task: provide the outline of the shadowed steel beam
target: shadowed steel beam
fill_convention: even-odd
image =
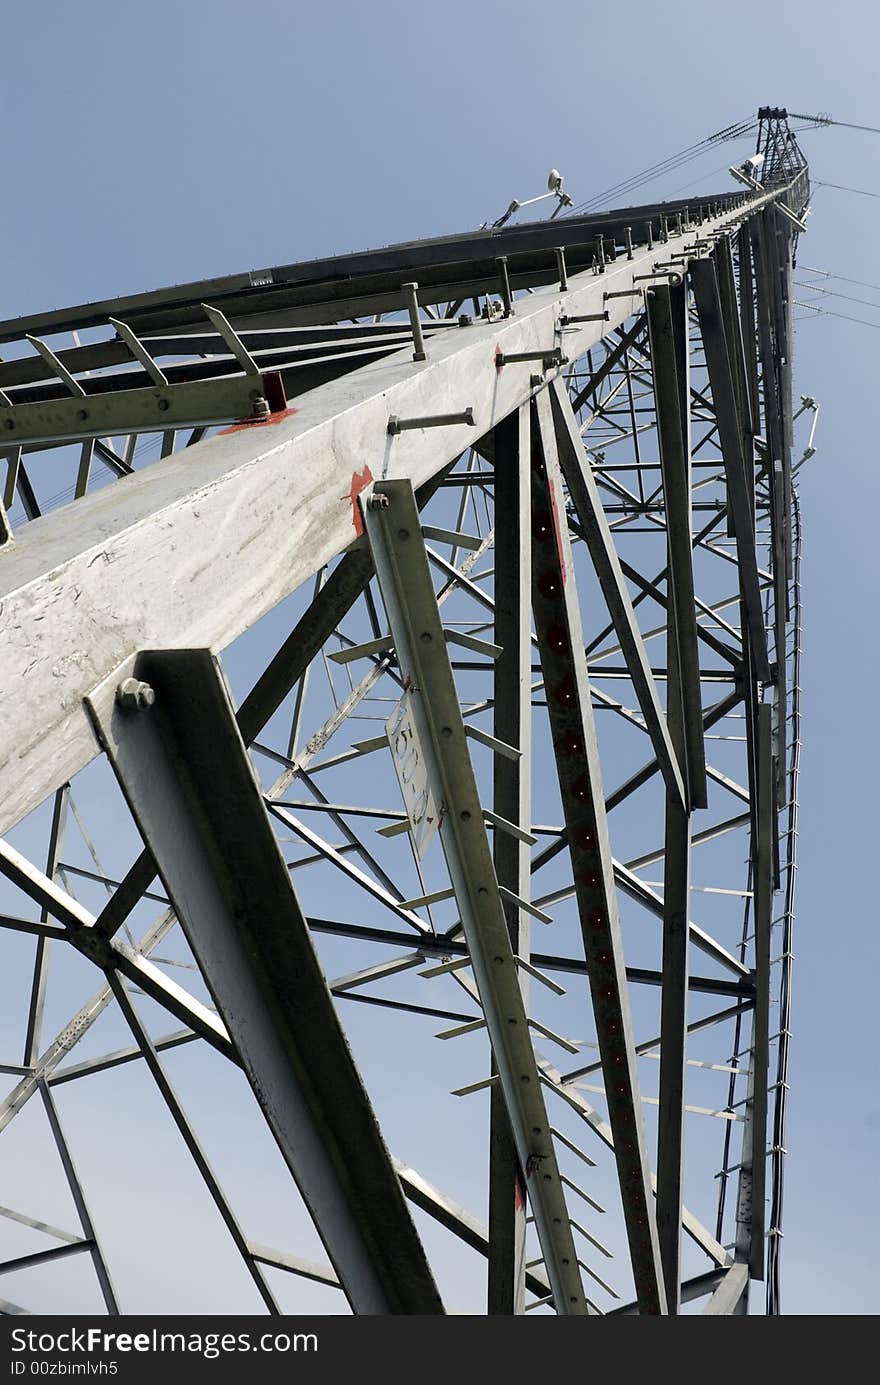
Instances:
[[[558,1313],[583,1316],[588,1310],[577,1265],[577,1257],[505,915],[434,588],[410,481],[385,481],[371,491],[364,507],[364,520],[404,683],[414,735],[413,747],[436,803],[441,806],[439,834],[457,903],[521,1169]]]
[[[758,386],[758,354],[754,296],[754,270],[749,225],[744,223],[736,233],[739,280],[738,310],[740,319],[740,331],[744,356],[746,386],[751,424],[751,437],[747,444],[747,460],[754,462],[753,438],[760,431],[760,404]]]
[[[682,373],[681,339],[686,330],[686,307],[683,289],[658,286],[647,291],[648,320],[668,545],[668,648],[670,665],[675,660],[679,666],[678,694],[681,702],[688,802],[693,807],[706,807],[707,799],[697,627],[694,593],[691,516],[690,444],[689,399],[686,372]]]
[[[753,395],[749,376],[750,358],[743,335],[743,319],[747,320],[746,311],[751,310],[750,263],[746,264],[744,271],[746,302],[741,315],[737,296],[731,238],[725,236],[718,239],[713,255],[716,263],[725,338],[727,344],[740,420],[747,485],[751,507],[754,512],[754,457],[753,438],[756,431],[757,414],[753,406]],[[749,346],[753,357],[755,347],[754,326],[752,323]]]
[[[756,761],[758,797],[757,828],[753,850],[754,928],[755,936],[755,996],[742,1157],[737,1198],[736,1260],[747,1263],[750,1278],[762,1279],[764,1275],[766,1158],[768,1097],[769,1047],[770,942],[773,890],[773,857],[775,834],[775,810],[772,753],[771,707],[763,702],[758,709]]]
[[[529,405],[522,405],[494,430],[495,496],[495,642],[502,650],[494,669],[493,736],[521,753],[518,758],[497,754],[493,756],[493,808],[497,815],[529,832],[531,824],[531,565],[529,451],[530,442]],[[490,1093],[488,1314],[521,1314],[525,1308],[525,1279],[526,1195],[502,1088],[496,1082]],[[493,856],[498,883],[519,899],[529,899],[531,887],[528,844],[501,830],[493,833]],[[502,902],[513,953],[527,963],[530,957],[530,917],[507,896]],[[521,968],[519,980],[524,1004],[528,1009],[528,973]]]
[[[668,792],[684,803],[685,797],[679,758],[675,752],[621,566],[565,386],[559,380],[550,387],[560,466],[621,647]]]
[[[532,599],[556,763],[599,1046],[605,1076],[609,1114],[636,1290],[644,1313],[665,1313],[666,1307],[625,970],[619,916],[587,666],[550,401],[543,391],[533,404],[532,489],[533,576]]]
[[[670,1314],[678,1314],[680,1307],[682,1202],[688,984],[689,978],[691,821],[688,808],[667,792],[665,826],[660,1063],[656,1195],[658,1234]],[[685,755],[685,733],[677,662],[671,658],[668,697],[670,731],[678,753]]]
[[[690,271],[699,318],[725,471],[729,514],[732,518],[738,558],[741,589],[757,677],[763,682],[769,681],[770,674],[758,572],[754,522],[747,479],[740,414],[738,409],[730,357],[725,337],[720,294],[715,266],[711,260],[696,260],[691,263]]]
[[[155,706],[132,712],[113,703],[113,687],[99,690],[89,701],[96,728],[270,1128],[297,1183],[353,1309],[361,1314],[442,1313],[441,1302],[368,1098],[355,1067],[276,840],[219,671],[208,650],[142,653],[135,662],[135,675],[154,688]]]

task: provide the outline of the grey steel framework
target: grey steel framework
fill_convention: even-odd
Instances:
[[[7,463],[0,549],[3,933],[19,1039],[4,1029],[2,1137],[41,1107],[77,1225],[50,1225],[46,1183],[0,1214],[7,1236],[0,1272],[21,1299],[61,1257],[89,1270],[108,1314],[144,1306],[117,1298],[106,1237],[126,1216],[101,1194],[101,1172],[75,1158],[65,1104],[105,1074],[150,1074],[254,1287],[245,1311],[280,1312],[279,1275],[304,1277],[356,1313],[616,1313],[747,1313],[755,1281],[767,1280],[766,1311],[778,1312],[797,799],[799,551],[791,389],[791,267],[809,196],[808,171],[781,111],[761,112],[757,180],[722,196],[500,228],[205,282],[0,323],[0,445]],[[325,1260],[257,1241],[221,1181],[172,1074],[187,1050],[211,1073],[214,1134],[237,1066],[290,1174],[283,1196],[312,1220]],[[463,1251],[484,1261],[485,1299],[442,1288]],[[437,1141],[430,1177],[408,1163],[407,1110]],[[92,968],[93,992],[59,1028],[46,1020]],[[120,1048],[96,1042],[111,1016],[131,1034]],[[135,1196],[162,1222],[162,1194],[140,1185]],[[230,1117],[223,1144],[234,1154],[247,1123]],[[478,1186],[481,1216],[460,1204]],[[172,1214],[162,1244],[175,1256]]]

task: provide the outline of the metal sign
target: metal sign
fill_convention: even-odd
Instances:
[[[412,713],[413,694],[407,689],[385,725],[393,762],[410,825],[410,831],[417,858],[422,860],[440,825],[441,813],[430,783],[428,765]]]

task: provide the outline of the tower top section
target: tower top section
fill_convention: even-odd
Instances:
[[[758,125],[756,155],[762,156],[761,173],[761,183],[768,188],[791,182],[796,175],[807,168],[807,161],[789,125],[787,109],[774,107],[763,107],[758,109]]]

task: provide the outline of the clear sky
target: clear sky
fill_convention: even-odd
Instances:
[[[139,6],[93,0],[73,6],[39,0],[3,12],[4,71],[0,97],[4,152],[0,212],[0,313],[2,317],[229,272],[473,227],[500,214],[510,200],[542,192],[550,165],[560,168],[576,203],[769,104],[880,126],[876,63],[880,39],[880,10],[865,0],[843,0],[832,8],[811,0],[744,0],[732,9],[678,0],[611,7],[566,1],[542,8],[524,0],[450,0],[433,8],[388,0],[307,5],[285,0],[155,0]],[[877,393],[877,328],[803,311],[796,333],[795,389],[821,402],[817,455],[802,471],[804,542],[803,758],[784,1279],[787,1312],[876,1312],[877,1172],[880,1120],[874,1019],[877,969],[876,841],[876,610],[878,472],[871,416]],[[880,286],[879,201],[821,187],[800,250],[801,264]],[[814,178],[880,193],[880,135],[830,128],[801,136]],[[652,196],[726,187],[730,147],[646,190]],[[842,298],[822,298],[824,307],[880,324],[880,312]],[[823,286],[880,304],[880,291],[820,279]]]

